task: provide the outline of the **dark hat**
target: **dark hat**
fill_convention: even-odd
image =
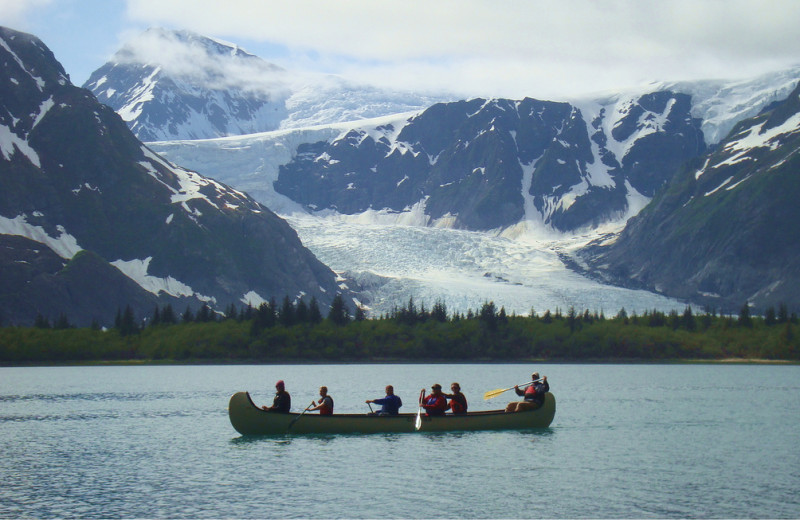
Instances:
[[[440,389],[442,388],[440,384],[436,383],[437,384],[433,384],[431,388],[434,389]]]

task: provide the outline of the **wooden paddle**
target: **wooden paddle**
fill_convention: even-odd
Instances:
[[[291,428],[305,413],[307,411],[313,406],[316,404],[314,400],[312,400],[310,404],[305,408],[301,414],[300,414],[290,422],[287,428],[287,433]]]
[[[497,389],[488,391],[484,394],[483,399],[486,400],[496,397],[505,392],[513,389],[517,387],[525,387],[535,383],[544,380],[541,378],[536,380],[532,381],[513,387],[502,389]]]

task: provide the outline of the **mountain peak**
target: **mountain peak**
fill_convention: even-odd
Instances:
[[[213,138],[348,121],[419,110],[444,99],[406,92],[394,92],[363,85],[355,85],[331,75],[306,75],[292,72],[247,52],[237,45],[190,32],[151,28],[125,44],[109,61],[91,75],[84,87],[92,91],[100,101],[116,110],[140,139],[148,141]]]

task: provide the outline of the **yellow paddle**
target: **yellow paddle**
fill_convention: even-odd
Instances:
[[[510,387],[510,388],[490,390],[484,394],[483,399],[486,400],[496,397],[505,392],[514,389],[515,387]],[[528,386],[534,383],[544,380],[540,378],[536,380],[525,383],[520,385],[516,385],[516,387],[524,387]]]

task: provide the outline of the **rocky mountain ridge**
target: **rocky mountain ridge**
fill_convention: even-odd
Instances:
[[[117,114],[86,90],[73,86],[50,50],[37,37],[0,27],[0,185],[0,241],[3,245],[0,315],[4,323],[31,324],[38,313],[55,320],[52,310],[63,309],[74,324],[87,325],[92,321],[110,325],[120,307],[131,303],[140,317],[149,315],[157,302],[196,307],[205,303],[220,311],[231,303],[241,306],[283,296],[317,298],[321,306],[328,304],[339,290],[335,274],[303,247],[294,231],[284,221],[244,193],[166,161],[137,140]]]
[[[739,122],[718,146],[687,164],[637,217],[632,218],[622,233],[597,242],[580,252],[576,258],[586,271],[615,284],[642,288],[701,304],[705,307],[735,312],[747,303],[760,313],[770,306],[789,305],[796,310],[800,305],[800,205],[800,94],[799,84],[788,98],[760,115]]]

